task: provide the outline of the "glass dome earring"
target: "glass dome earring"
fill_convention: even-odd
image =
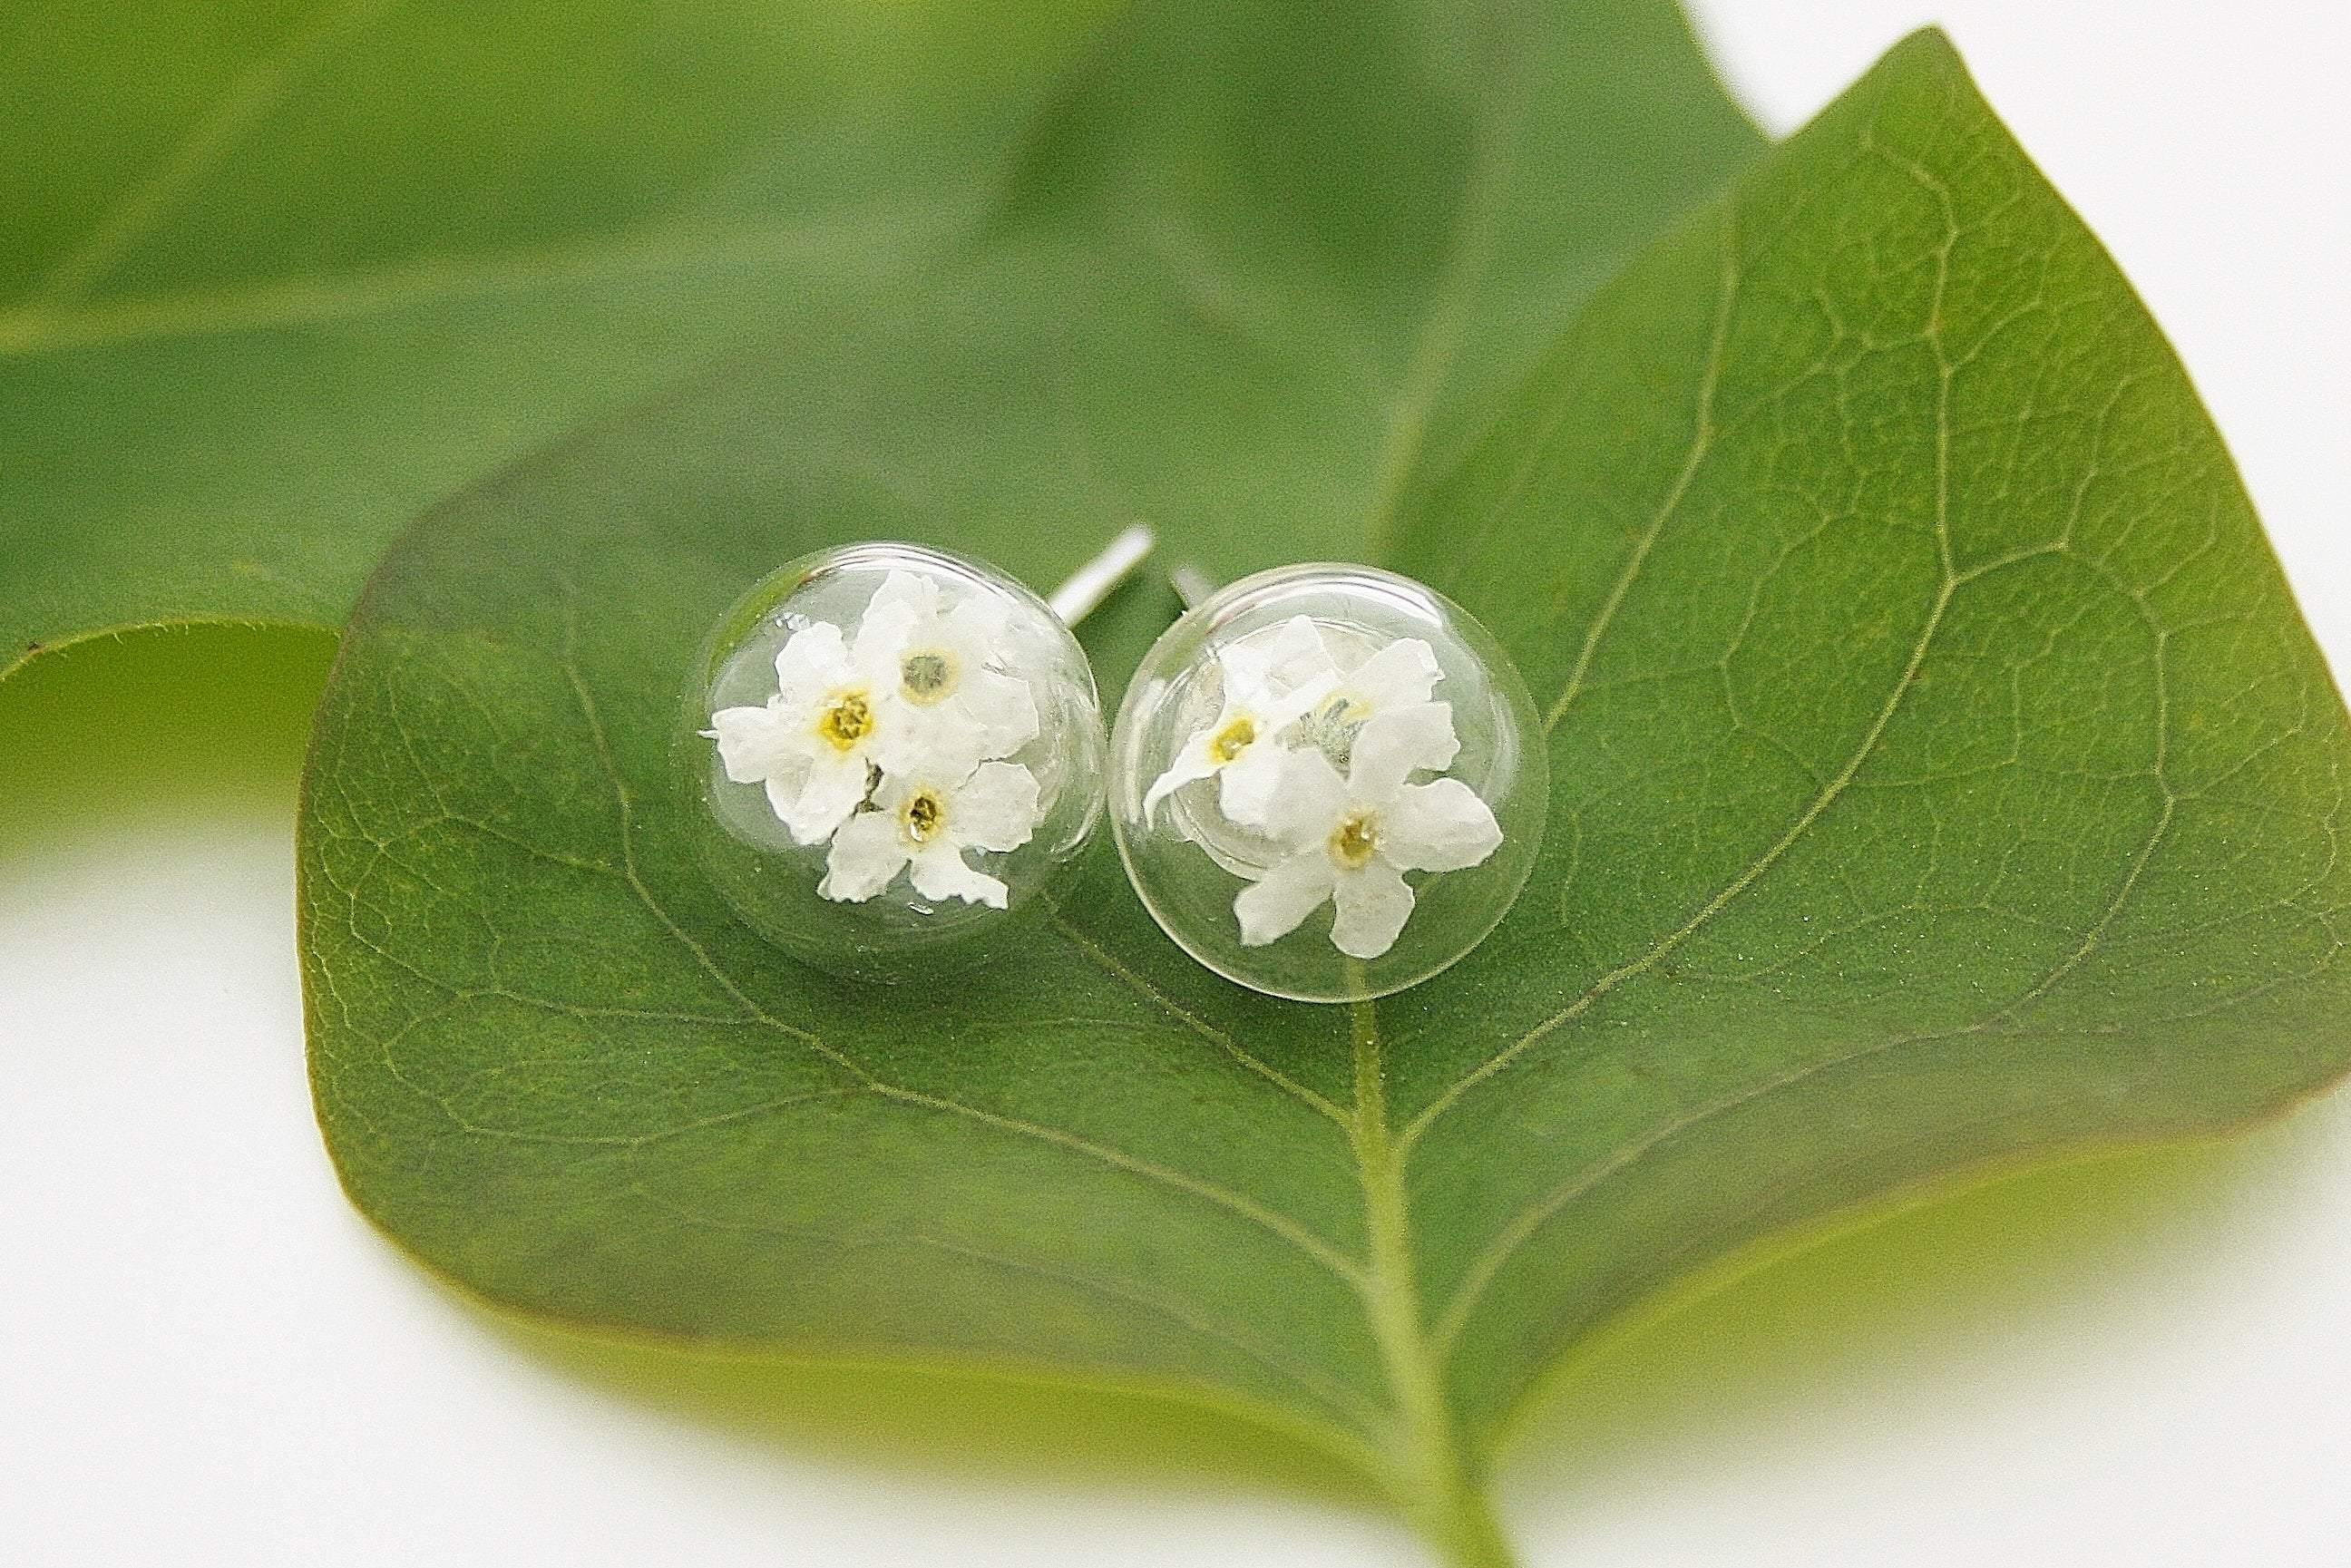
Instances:
[[[1090,664],[1069,629],[1134,570],[1153,547],[1150,530],[1138,525],[1124,531],[1046,601],[994,567],[934,549],[896,542],[862,542],[801,556],[757,583],[721,618],[693,668],[673,748],[698,864],[739,918],[793,957],[841,977],[891,981],[950,977],[992,956],[1074,863],[1101,822],[1106,741]]]
[[[1374,568],[1325,563],[1275,569],[1215,591],[1188,568],[1172,576],[1190,609],[1144,655],[1113,727],[1109,797],[1116,843],[1139,897],[1165,933],[1200,963],[1238,984],[1286,999],[1336,1002],[1385,995],[1426,980],[1461,958],[1496,926],[1524,887],[1541,841],[1550,792],[1541,724],[1524,681],[1491,635],[1464,610],[1420,582]]]

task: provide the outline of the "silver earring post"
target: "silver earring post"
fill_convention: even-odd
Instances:
[[[1169,574],[1170,583],[1186,612],[1196,608],[1213,595],[1217,589],[1214,580],[1197,566],[1187,563],[1172,570]]]
[[[1138,522],[1119,532],[1103,549],[1071,573],[1048,598],[1048,606],[1065,625],[1073,627],[1097,608],[1140,567],[1155,548],[1155,537],[1148,526]]]

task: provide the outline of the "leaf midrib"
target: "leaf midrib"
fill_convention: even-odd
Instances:
[[[1531,103],[1532,73],[1522,51],[1508,50],[1503,55],[1510,79],[1501,107],[1481,114],[1473,143],[1473,162],[1436,292],[1414,336],[1412,352],[1390,403],[1374,474],[1374,501],[1364,527],[1368,555],[1384,556],[1407,486],[1421,463],[1430,413],[1457,357],[1477,285],[1492,256],[1516,162],[1514,149]]]
[[[601,282],[643,274],[681,274],[833,255],[848,238],[884,241],[889,255],[903,251],[903,241],[938,227],[935,203],[900,198],[777,223],[699,226],[664,221],[544,246],[450,256],[423,256],[381,267],[280,277],[244,287],[155,293],[57,309],[23,306],[0,312],[0,361],[72,350],[339,322],[507,294],[524,294],[567,284]]]

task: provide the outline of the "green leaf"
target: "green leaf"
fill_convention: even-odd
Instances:
[[[18,241],[0,261],[0,676],[40,649],[131,625],[218,620],[338,627],[384,546],[433,503],[728,353],[828,332],[844,292],[864,302],[952,256],[1010,179],[1020,212],[1078,218],[1091,233],[1064,264],[1130,290],[1154,319],[1173,308],[1316,348],[1323,378],[1394,404],[1387,474],[1350,472],[1353,483],[1402,487],[1441,387],[1520,369],[1615,263],[1758,146],[1662,0],[1584,0],[1524,19],[1499,1],[1468,16],[1397,0],[1332,27],[1296,5],[1147,5],[1095,37],[1109,0],[906,0],[881,7],[820,0],[448,3],[179,4],[131,16],[92,6],[25,24],[0,57],[0,99],[21,106],[0,197]]]
[[[12,241],[0,259],[0,675],[42,648],[125,626],[214,619],[338,627],[382,549],[420,511],[579,423],[608,413],[790,318],[826,280],[904,268],[917,246],[967,223],[1054,68],[1083,41],[1101,0],[1018,0],[977,12],[946,0],[868,6],[805,0],[458,4],[443,0],[175,0],[161,6],[43,8],[0,26],[0,100],[8,103],[11,152],[0,178]]]
[[[2350,883],[2335,853],[2346,752],[2343,706],[2217,435],[2170,349],[2110,260],[1988,111],[1939,34],[1917,36],[1710,212],[1604,293],[1403,540],[1397,564],[1456,592],[1501,631],[1550,716],[1555,810],[1542,914],[1514,920],[1427,1000],[1433,1027],[1470,994],[1494,1037],[1471,1049],[1401,1019],[1390,1027],[1395,1099],[1412,1104],[1416,1208],[1463,1221],[1431,1226],[1424,1260],[1461,1417],[1473,1433],[1499,1428],[1563,1340],[1739,1242],[1943,1176],[2055,1150],[2206,1133],[2277,1110],[2345,1070],[2339,916]]]
[[[984,244],[871,296],[846,287],[789,342],[532,459],[437,510],[391,553],[353,622],[319,721],[302,824],[302,927],[320,1121],[354,1200],[418,1258],[499,1304],[558,1319],[772,1348],[1009,1364],[1188,1395],[1321,1438],[1377,1477],[1458,1563],[1507,1561],[1480,1493],[1496,1445],[1548,1367],[1614,1313],[1750,1241],[2005,1160],[2224,1127],[2277,1108],[2344,1068],[2334,845],[2345,716],[2207,418],[2128,286],[1980,103],[1939,36],[1923,35],[1605,289],[1526,380],[1543,256],[1539,203],[1485,155],[1480,39],[1412,29],[1402,12],[1245,40],[1239,9],[1216,12],[1201,71],[1143,14],[1054,106]],[[1022,960],[939,988],[849,986],[794,967],[739,927],[694,872],[666,761],[680,671],[728,599],[775,561],[827,540],[912,533],[1049,578],[1137,511],[1222,570],[1344,549],[1389,514],[1397,563],[1463,595],[1513,647],[1551,708],[1555,823],[1534,883],[1493,939],[1431,985],[1353,1009],[1277,1004],[1214,980],[1158,936],[1104,854]],[[1133,594],[1088,636],[1113,674],[1154,630],[1164,599]],[[1589,59],[1570,26],[1510,59]],[[1179,78],[1188,108],[1152,113],[1149,89]]]

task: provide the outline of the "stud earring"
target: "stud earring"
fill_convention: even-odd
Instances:
[[[1491,635],[1463,609],[1420,583],[1374,568],[1307,564],[1259,573],[1212,592],[1196,572],[1174,574],[1190,609],[1144,655],[1113,725],[1109,791],[1113,834],[1135,891],[1164,931],[1197,961],[1235,982],[1277,997],[1311,1001],[1354,1000],[1395,992],[1439,973],[1484,940],[1522,891],[1540,846],[1550,796],[1540,721],[1525,683]]]
[[[1131,527],[1046,601],[991,566],[919,545],[871,541],[820,551],[792,561],[755,585],[720,621],[695,665],[674,750],[701,869],[739,916],[772,943],[809,965],[850,977],[893,980],[948,976],[986,960],[1028,909],[1071,869],[1100,824],[1106,741],[1091,665],[1069,629],[1133,571],[1153,547],[1148,528]]]

